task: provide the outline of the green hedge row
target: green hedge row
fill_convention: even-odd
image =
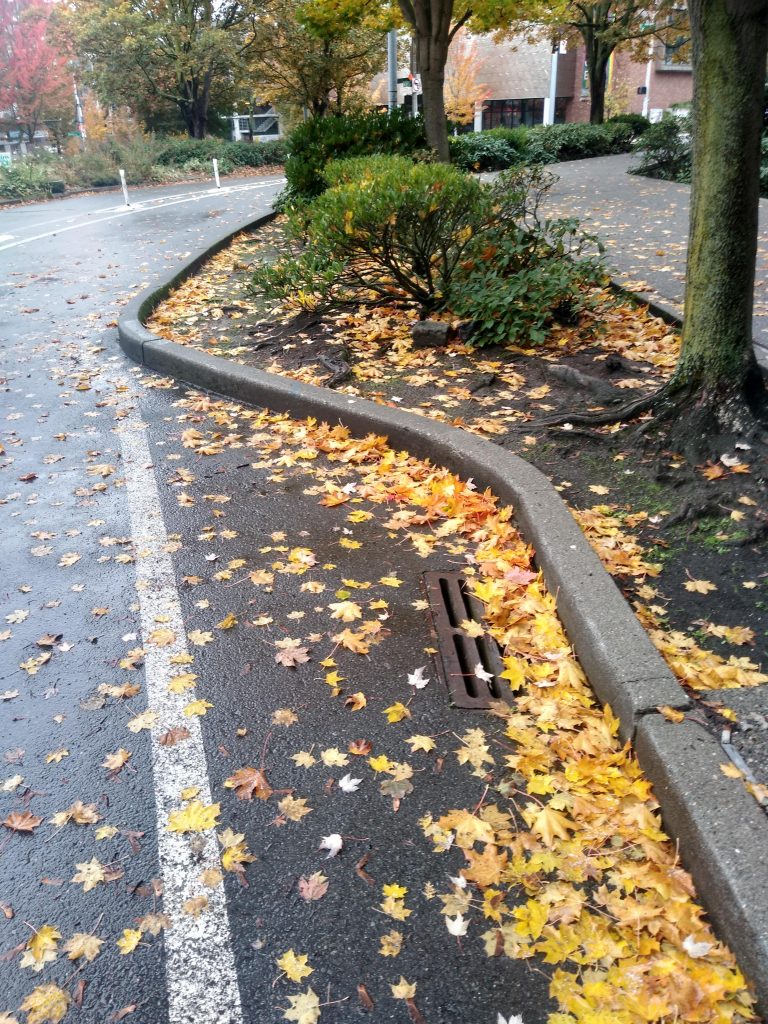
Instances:
[[[457,136],[450,140],[453,161],[463,169],[484,171],[503,169],[519,163],[530,164],[542,164],[629,152],[637,135],[646,130],[651,123],[638,115],[621,115],[602,125],[573,123],[510,129],[500,128]]]

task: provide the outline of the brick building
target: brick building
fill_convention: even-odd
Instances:
[[[474,37],[477,56],[477,80],[486,86],[489,95],[475,119],[474,130],[485,130],[502,125],[508,126],[541,124],[544,116],[545,98],[549,96],[552,56],[550,44],[546,42],[532,43],[521,37],[497,44],[490,35]],[[610,64],[607,100],[609,113],[630,112],[644,113],[655,121],[671,105],[690,102],[692,95],[692,73],[690,65],[675,61],[674,48],[655,43],[647,61],[635,61],[629,53],[615,53]],[[584,49],[582,45],[558,55],[555,123],[589,121],[589,93],[585,66]]]

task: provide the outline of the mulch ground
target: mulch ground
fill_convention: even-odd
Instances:
[[[605,292],[599,309],[574,327],[553,326],[546,346],[535,350],[512,347],[472,348],[458,341],[440,349],[414,349],[410,335],[417,311],[381,307],[324,313],[271,307],[249,289],[253,261],[273,258],[283,247],[280,221],[252,235],[244,235],[174,293],[155,313],[148,326],[167,338],[271,372],[385,403],[461,427],[528,459],[552,480],[680,680],[697,693],[701,715],[717,732],[734,718],[718,691],[765,682],[768,605],[766,471],[765,452],[744,446],[702,465],[691,465],[675,452],[646,452],[628,428],[583,431],[568,424],[547,430],[538,422],[553,415],[601,408],[655,388],[672,372],[680,341],[668,324]],[[736,742],[757,780],[768,784],[768,717],[750,711]]]

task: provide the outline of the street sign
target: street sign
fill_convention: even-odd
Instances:
[[[10,167],[12,162],[11,154],[7,152],[0,152],[0,167]]]

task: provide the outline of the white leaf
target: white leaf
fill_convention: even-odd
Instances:
[[[466,935],[469,922],[460,914],[453,918],[446,917],[445,922],[448,930],[450,934],[458,937]]]
[[[510,1015],[508,1019],[502,1015],[498,1013],[497,1024],[524,1024],[523,1020],[522,1015],[515,1015],[517,1014]]]
[[[494,675],[485,670],[480,662],[478,662],[474,669],[474,674],[477,678],[486,683],[490,682],[494,679]]]
[[[726,454],[720,456],[720,460],[724,465],[728,467],[732,467],[736,465],[741,461],[740,457]]]
[[[462,874],[457,876],[449,876],[450,881],[456,886],[461,889],[465,889],[467,885],[467,881]]]
[[[343,845],[343,840],[341,834],[332,834],[322,838],[319,849],[329,851],[326,858],[327,859],[334,857],[339,853]]]
[[[696,942],[693,935],[688,935],[683,941],[682,945],[684,950],[693,959],[704,957],[708,952],[714,948],[713,943],[703,942]]]
[[[408,675],[407,679],[408,685],[412,686],[418,690],[423,688],[429,683],[429,678],[425,676],[426,666],[423,666],[418,668],[413,672]]]
[[[4,693],[0,694],[0,700],[4,701],[11,700],[19,696],[19,690],[6,690]]]
[[[339,780],[338,785],[341,790],[346,793],[352,793],[357,791],[363,779],[353,779],[349,773]]]

